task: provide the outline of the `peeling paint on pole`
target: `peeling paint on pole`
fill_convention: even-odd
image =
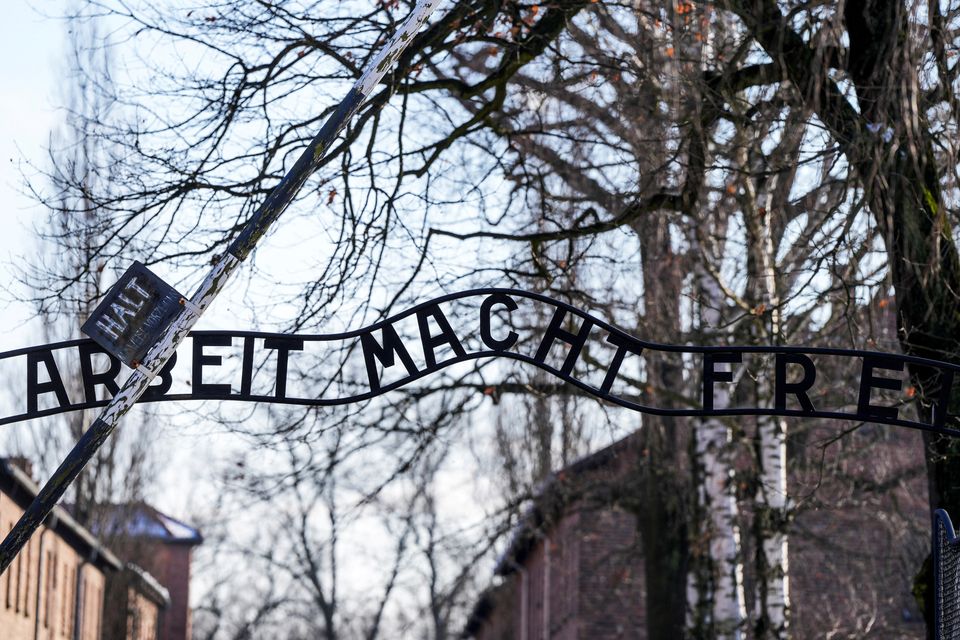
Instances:
[[[180,308],[166,326],[160,338],[147,352],[142,362],[131,362],[136,368],[100,416],[83,435],[0,545],[0,575],[4,572],[13,559],[60,499],[68,487],[122,418],[145,392],[153,379],[167,363],[201,315],[209,306],[237,268],[290,203],[310,175],[315,171],[332,142],[411,41],[412,37],[426,22],[440,0],[421,0],[388,44],[371,63],[292,168],[272,191],[229,248],[217,261],[189,302],[183,299]],[[134,300],[129,309],[136,306]]]

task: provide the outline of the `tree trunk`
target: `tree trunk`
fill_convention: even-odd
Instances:
[[[687,467],[682,457],[683,448],[678,428],[683,424],[679,419],[668,417],[644,416],[640,437],[640,458],[638,462],[637,514],[643,548],[647,596],[647,627],[649,640],[673,640],[684,637],[686,610],[686,589],[688,549],[687,530],[687,496],[690,487],[683,482]],[[645,330],[652,333],[651,338],[670,342],[679,326],[679,309],[682,279],[677,257],[672,251],[667,216],[651,215],[637,231],[640,238],[644,284]],[[679,390],[684,385],[681,366],[652,352],[647,357],[650,395],[655,395],[657,388]]]
[[[742,553],[732,461],[732,435],[729,426],[719,418],[708,418],[701,421],[692,433],[694,481],[697,498],[697,515],[692,532],[691,567],[688,585],[689,634],[695,638],[742,639],[746,615],[743,578]],[[700,311],[701,332],[712,337],[703,339],[708,344],[721,344],[715,333],[722,323],[721,312],[725,299],[717,283],[707,272],[702,262],[709,257],[700,250],[695,236],[691,241],[696,262],[694,268]],[[727,385],[718,385],[714,391],[714,408],[721,409],[730,406],[730,393]]]
[[[756,472],[754,532],[755,550],[755,590],[756,618],[754,624],[754,637],[759,640],[787,638],[789,629],[788,512],[787,479],[786,420],[773,416],[757,416],[755,447]],[[747,290],[745,296],[752,308],[753,321],[748,328],[753,344],[778,344],[781,339],[781,312],[775,272],[775,251],[771,224],[772,214],[769,200],[761,205],[753,182],[750,178],[743,180],[741,203],[747,237]],[[772,406],[774,396],[770,376],[759,376],[757,383],[757,406]],[[744,168],[748,166],[747,142],[738,145],[738,161]]]
[[[958,362],[960,330],[960,262],[942,201],[940,180],[929,130],[924,126],[917,72],[920,65],[911,48],[906,11],[901,3],[876,0],[851,0],[846,6],[845,17],[850,38],[849,71],[854,82],[862,114],[879,134],[868,142],[869,153],[857,165],[871,209],[886,240],[897,304],[899,338],[905,354]],[[951,515],[960,514],[960,441],[925,432],[930,510],[945,508]],[[922,367],[909,367],[921,419],[929,421],[938,398],[941,380],[935,373]],[[930,638],[933,631],[932,572],[920,570],[914,592],[923,603]],[[960,406],[960,395],[955,386],[949,401],[950,412],[955,413]],[[957,419],[950,417],[950,426],[957,428]]]

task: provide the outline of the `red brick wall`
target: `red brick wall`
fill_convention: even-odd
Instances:
[[[159,609],[157,604],[147,598],[141,593],[135,589],[129,588],[127,593],[128,615],[126,622],[126,640],[157,640]]]
[[[475,636],[479,640],[596,640],[641,639],[646,636],[643,625],[645,597],[642,560],[638,554],[636,542],[636,525],[634,516],[618,509],[571,511],[536,543],[524,559],[522,568],[507,576],[493,598],[493,612]]]
[[[645,620],[645,582],[637,535],[636,517],[616,507],[582,514],[580,521],[581,558],[579,564],[580,619],[581,625],[579,638],[589,638],[598,640],[641,639],[646,637]]]
[[[191,640],[191,614],[189,604],[190,567],[192,547],[185,545],[171,545],[154,542],[145,545],[137,559],[139,564],[142,559],[142,566],[168,590],[170,595],[170,605],[162,615],[159,640]]]
[[[900,639],[925,637],[925,630],[911,593],[911,579],[929,548],[930,530],[921,433],[887,427],[868,427],[828,446],[817,446],[814,439],[807,447],[817,464],[808,464],[791,477],[791,489],[796,501],[796,515],[790,540],[792,615],[795,637],[860,637]]]

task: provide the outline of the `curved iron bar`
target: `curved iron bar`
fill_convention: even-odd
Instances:
[[[960,438],[960,430],[906,419],[837,411],[788,409],[784,408],[737,407],[720,409],[672,409],[649,406],[606,392],[552,366],[525,354],[489,349],[452,357],[366,392],[337,398],[312,398],[278,397],[271,395],[225,395],[210,393],[179,393],[142,397],[140,402],[195,400],[250,401],[266,403],[313,406],[334,406],[367,401],[455,364],[485,358],[504,357],[536,366],[594,396],[635,411],[656,415],[696,417],[717,416],[776,416],[855,420],[925,430]],[[358,338],[443,303],[476,296],[503,295],[541,302],[575,315],[615,336],[628,340],[646,350],[677,353],[707,354],[712,353],[735,354],[790,354],[869,358],[880,358],[960,373],[960,365],[921,357],[865,350],[818,347],[778,346],[715,346],[663,344],[640,339],[589,313],[567,303],[542,294],[512,288],[479,288],[444,295],[418,305],[360,329],[328,334],[290,334],[250,331],[191,331],[190,336],[223,336],[260,339],[294,339],[313,342],[330,342]],[[109,399],[44,409],[30,414],[21,414],[0,418],[0,425],[77,410],[108,405]],[[80,339],[18,349],[0,353],[0,360],[36,352],[74,347],[93,341]]]

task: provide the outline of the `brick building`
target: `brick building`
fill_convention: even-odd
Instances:
[[[121,636],[130,640],[157,640],[159,614],[168,604],[168,595],[148,574],[134,565],[124,563],[88,530],[80,525],[62,507],[56,507],[46,521],[31,538],[0,580],[0,625],[5,640],[99,640],[104,637],[104,616],[114,612],[131,619],[130,632]],[[8,532],[40,490],[21,463],[0,459],[0,526]],[[110,584],[129,575],[142,577],[130,587],[131,607],[104,599]]]
[[[162,633],[161,622],[168,617],[171,601],[169,591],[158,582],[151,574],[134,564],[128,563],[125,573],[119,580],[108,581],[107,598],[107,606],[113,607],[115,611],[125,611],[126,615],[117,616],[124,620],[123,627],[110,634],[111,637],[122,638],[129,640],[158,640]],[[114,599],[115,584],[123,585],[123,591]]]
[[[78,524],[68,508],[56,507],[46,522],[33,536],[0,580],[0,637],[7,640],[190,640],[189,586],[192,549],[203,541],[198,530],[143,503],[98,507],[89,529]],[[40,489],[29,475],[29,466],[23,460],[0,459],[0,528],[8,532]]]
[[[92,527],[102,538],[112,540],[111,547],[119,556],[132,561],[146,570],[169,593],[169,605],[160,622],[159,640],[191,640],[191,611],[189,603],[192,552],[194,547],[202,543],[203,537],[196,528],[163,513],[142,501],[134,504],[102,505],[97,508]]]
[[[925,638],[925,628],[911,593],[911,578],[930,545],[922,460],[922,443],[918,432],[888,429],[880,433],[866,429],[841,445],[831,438],[829,447],[815,449],[824,455],[804,466],[804,451],[793,451],[799,467],[790,476],[796,503],[790,541],[791,626],[794,637]],[[635,516],[598,488],[615,486],[639,459],[634,439],[627,438],[554,474],[523,519],[495,570],[495,582],[477,602],[462,637],[477,640],[592,640],[645,639],[646,593],[643,559]],[[746,566],[747,611],[752,610],[751,577]]]
[[[615,506],[608,506],[603,498],[596,500],[601,488],[610,486],[629,470],[635,440],[627,438],[556,473],[540,492],[538,498],[517,529],[505,554],[500,558],[495,569],[499,582],[484,593],[476,605],[463,637],[478,640],[565,640],[645,637],[645,595],[642,560],[636,540],[636,521],[634,516]]]

